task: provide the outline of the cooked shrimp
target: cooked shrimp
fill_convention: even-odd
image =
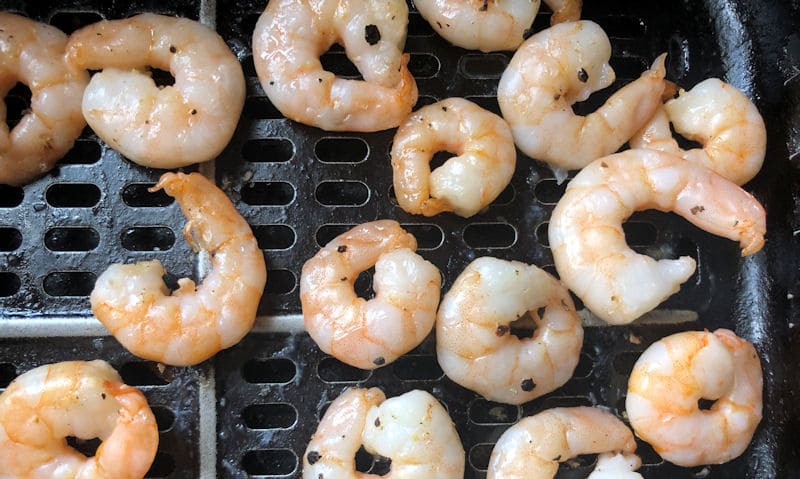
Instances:
[[[440,367],[451,380],[480,394],[490,400],[514,404],[524,403],[551,391],[564,384],[571,376],[578,362],[583,338],[582,324],[566,288],[550,275],[535,266],[488,257],[475,259],[460,275],[443,299],[437,317],[436,330],[437,354]],[[522,340],[510,333],[510,323],[530,313],[536,325],[535,336]]]
[[[89,362],[78,361],[56,363],[35,368],[17,377],[0,396],[0,476],[5,478],[34,479],[70,478],[93,479],[109,478],[122,479],[140,479],[144,477],[155,458],[159,437],[156,420],[143,394],[138,390],[124,384],[115,370],[107,362],[96,360]],[[86,457],[68,445],[66,439],[70,436],[85,439],[99,438],[102,442],[93,457]]]
[[[657,210],[674,212],[706,231],[740,242],[743,256],[755,253],[763,246],[766,222],[764,209],[756,199],[736,185],[707,169],[672,155],[654,150],[630,150],[599,159],[585,168],[573,179],[553,212],[549,225],[549,242],[560,278],[596,316],[612,324],[627,324],[653,308],[676,291],[695,271],[695,261],[690,257],[657,260],[636,253],[626,245],[622,224],[634,211],[652,208]]]
[[[206,250],[211,256],[211,271],[198,286],[189,278],[178,279],[178,289],[170,294],[162,278],[166,271],[158,260],[110,266],[97,280],[90,297],[93,313],[128,350],[143,358],[171,365],[192,365],[209,358],[219,351],[235,344],[251,329],[256,317],[257,308],[266,282],[266,269],[263,255],[247,222],[241,217],[225,194],[200,174],[166,173],[151,191],[162,189],[177,200],[188,220],[184,229],[184,237],[195,250]]]
[[[631,472],[639,467],[640,459],[635,454],[636,444],[632,433],[616,416],[602,409],[590,407],[551,408],[533,416],[527,417],[504,432],[495,445],[490,458],[487,479],[549,479],[555,477],[559,463],[583,454],[612,453],[617,454],[600,454],[597,467],[613,473],[612,477],[642,477]]]
[[[300,298],[306,329],[321,350],[352,366],[364,369],[373,369],[388,364],[420,344],[433,328],[440,293],[441,277],[439,270],[414,252],[417,246],[416,239],[393,220],[380,220],[359,225],[335,238],[303,265],[300,283]],[[359,274],[374,265],[375,269],[373,280],[374,299],[368,300],[358,297],[354,290],[354,284]]]
[[[329,406],[310,442],[303,459],[303,479],[331,478],[340,479],[375,479],[380,476],[356,472],[354,456],[362,444],[367,452],[391,459],[391,470],[383,477],[389,479],[463,479],[465,454],[455,427],[446,410],[431,394],[417,389],[387,400],[382,391],[376,388],[366,389],[353,388],[345,391]]]
[[[505,50],[515,50],[530,33],[532,24],[541,4],[538,0],[417,0],[413,3],[424,19],[432,26],[434,30],[451,43],[462,48],[487,52]],[[578,20],[580,16],[581,0],[544,0],[554,11],[550,24]]]
[[[498,101],[504,117],[511,126],[516,144],[525,154],[563,170],[580,169],[595,159],[617,151],[632,135],[648,121],[660,104],[665,87],[664,55],[657,58],[650,70],[645,71],[640,78],[625,86],[611,96],[601,108],[586,117],[576,115],[571,107],[574,103],[585,100],[594,92],[612,84],[615,79],[614,71],[608,63],[611,52],[610,42],[604,31],[595,22],[579,21],[559,24],[532,36],[517,51],[502,76],[498,88]]]
[[[395,136],[391,154],[395,194],[401,208],[410,213],[432,216],[445,211],[452,211],[463,217],[471,217],[490,204],[510,182],[516,163],[516,151],[509,127],[502,118],[462,98],[450,98],[422,108],[411,115],[400,127]],[[436,151],[449,151],[458,155],[447,160],[443,165],[431,172],[430,161]]]
[[[4,97],[18,81],[28,86],[31,92],[30,110],[10,132],[6,121],[6,104],[0,100],[0,184],[22,185],[49,171],[71,148],[86,124],[80,109],[80,99],[88,82],[88,73],[70,69],[63,58],[67,37],[64,33],[51,26],[9,13],[0,12],[0,98]]]
[[[680,96],[667,102],[654,116],[629,142],[632,148],[651,148],[672,153],[711,169],[720,175],[737,184],[742,185],[754,177],[762,166],[766,149],[766,130],[763,119],[754,104],[738,89],[713,77],[700,83],[688,91],[681,91]],[[670,121],[678,134],[700,143],[704,146],[686,151],[679,147],[670,130]]]
[[[626,407],[631,424],[638,436],[652,445],[664,459],[681,466],[692,466],[724,463],[741,455],[749,444],[762,416],[762,370],[758,354],[752,344],[728,330],[720,329],[712,333],[705,331],[689,331],[668,336],[650,346],[637,361],[629,379]],[[697,402],[702,399],[716,400],[709,410],[700,410]]]
[[[257,22],[253,38],[253,55],[256,71],[262,86],[273,105],[287,118],[330,131],[377,131],[396,127],[407,117],[416,103],[418,94],[416,83],[407,66],[409,55],[403,55],[408,19],[408,8],[405,0],[272,0]],[[358,69],[365,81],[342,79],[323,69],[319,57],[335,43],[343,44],[348,57]]]
[[[102,21],[81,29],[72,34],[67,49],[67,60],[81,69],[104,69],[92,77],[83,97],[83,113],[92,129],[107,143],[126,157],[141,165],[156,168],[174,168],[210,160],[220,154],[232,137],[244,105],[245,83],[241,65],[223,40],[216,32],[193,20],[146,13],[122,20]],[[144,67],[148,66],[169,71],[175,79],[173,86],[158,87]]]

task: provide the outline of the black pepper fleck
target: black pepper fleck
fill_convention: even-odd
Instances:
[[[175,46],[171,45],[170,45],[169,49],[170,53],[176,53],[177,50]]]
[[[105,393],[101,393],[101,397],[104,401],[106,398],[107,397]]]
[[[526,379],[521,382],[521,389],[524,391],[528,392],[532,391],[535,387],[536,385],[533,381],[533,380],[529,378],[530,379]]]
[[[347,281],[348,278],[345,276],[343,277],[342,278],[341,276],[340,281],[345,282],[343,281]]]
[[[376,418],[374,422],[375,427],[380,427],[381,425],[381,423],[380,418]]]
[[[323,79],[322,78],[318,78],[318,82],[321,83],[323,82]]]
[[[701,205],[696,205],[690,209],[690,211],[693,215],[697,215],[699,213],[704,211],[706,209]]]
[[[603,161],[600,165],[604,168],[608,168],[608,164],[607,163]]]
[[[578,73],[578,80],[584,83],[588,81],[589,76],[585,69],[581,68]]]
[[[483,0],[483,4],[480,8],[479,11],[487,11],[488,9],[488,0]]]
[[[496,331],[496,335],[500,337],[504,335],[508,332],[510,328],[509,327],[504,325],[501,325],[497,327]]]
[[[380,366],[385,364],[385,358],[381,357],[378,357],[373,360],[373,362],[374,364]]]
[[[318,474],[318,479],[324,479],[324,475],[321,473]]]
[[[321,457],[321,455],[316,451],[311,451],[309,452],[308,452],[306,457],[310,465],[312,465],[319,461]]]
[[[442,24],[438,21],[436,22],[439,28],[441,29],[443,28]]]
[[[365,41],[370,45],[374,45],[378,43],[381,39],[381,34],[379,29],[375,24],[370,24],[365,27]]]
[[[447,108],[446,106],[442,106],[442,110],[445,112],[447,112]]]
[[[273,86],[275,83],[274,81],[271,81],[270,80],[269,85]]]
[[[337,252],[342,253],[346,252],[347,251],[347,247],[346,245],[342,245],[337,248]]]
[[[561,96],[560,92],[559,94],[555,94],[554,96],[554,100],[559,100]]]
[[[739,221],[737,220],[735,220],[733,224],[733,227],[736,227],[738,225]]]
[[[195,115],[197,114],[197,110],[195,109],[193,109],[190,111],[191,115]]]

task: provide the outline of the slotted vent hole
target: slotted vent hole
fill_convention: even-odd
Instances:
[[[402,224],[401,226],[415,237],[417,241],[417,246],[418,250],[433,250],[438,248],[443,244],[444,238],[444,232],[438,225],[432,224]]]
[[[162,87],[173,86],[175,82],[174,76],[168,71],[156,68],[151,67],[150,72],[151,76],[157,87]]]
[[[520,406],[507,404],[498,403],[480,398],[471,403],[468,410],[468,414],[471,421],[477,424],[487,425],[494,424],[514,424],[520,419]]]
[[[20,205],[24,198],[24,188],[0,184],[0,208],[12,208]]]
[[[363,78],[357,67],[354,65],[343,51],[336,51],[336,49],[332,49],[325,53],[320,57],[320,61],[324,70],[332,73],[338,77],[355,80],[363,80]]]
[[[99,244],[100,239],[99,234],[95,229],[88,227],[59,227],[50,229],[45,234],[44,239],[45,247],[52,251],[66,252],[89,251],[94,250]]]
[[[315,145],[314,149],[316,157],[324,163],[361,163],[367,159],[369,151],[369,147],[366,141],[360,138],[352,137],[331,137],[320,139]]]
[[[509,60],[505,55],[497,53],[492,53],[488,54],[467,54],[461,57],[459,61],[459,69],[465,77],[473,79],[499,79],[506,68]]]
[[[165,478],[174,472],[176,467],[174,458],[170,455],[161,452],[157,452],[152,465],[146,474],[144,478]]]
[[[122,191],[122,199],[125,204],[131,207],[165,207],[173,203],[174,199],[165,193],[163,189],[153,192],[147,190],[153,187],[155,183],[137,183],[135,184],[129,184],[124,187]]]
[[[20,279],[16,274],[9,272],[0,272],[0,297],[8,297],[13,295],[17,293],[21,287],[21,283]]]
[[[409,12],[408,37],[422,37],[433,36],[435,33],[433,29],[427,21],[417,12]]]
[[[0,388],[5,388],[18,376],[17,371],[15,365],[8,363],[0,363]]]
[[[165,432],[170,430],[173,426],[175,422],[175,414],[169,409],[163,406],[151,406],[151,409],[155,417],[159,432]]]
[[[269,269],[267,274],[268,280],[264,292],[267,294],[280,295],[289,293],[295,289],[297,280],[293,272],[285,269]]]
[[[513,226],[506,223],[473,223],[464,228],[463,238],[467,245],[472,248],[508,248],[514,245],[517,239],[517,233]]]
[[[368,187],[365,183],[358,181],[327,181],[319,183],[315,191],[315,196],[318,202],[325,206],[359,206],[363,205],[369,200],[370,192]]]
[[[536,235],[537,241],[541,246],[549,248],[549,241],[548,228],[549,222],[541,222],[536,228]]]
[[[50,18],[50,24],[61,30],[68,35],[85,26],[101,21],[103,18],[98,12],[57,12]]]
[[[49,274],[44,278],[43,284],[43,288],[48,295],[56,297],[74,297],[89,296],[94,286],[96,280],[96,276],[93,272],[75,271],[57,271]]]
[[[242,201],[250,205],[259,206],[284,206],[289,204],[294,200],[295,194],[295,189],[290,183],[284,182],[251,182],[244,186],[242,190]]]
[[[617,80],[634,80],[640,77],[643,72],[649,68],[649,64],[644,58],[635,56],[613,56],[610,61],[610,63],[617,76]]]
[[[97,449],[101,443],[100,438],[83,439],[72,436],[69,436],[65,439],[68,445],[80,453],[88,458],[95,456]]]
[[[290,248],[295,244],[296,238],[296,233],[290,226],[281,224],[272,224],[268,225],[254,225],[252,228],[254,235],[256,238],[260,249],[267,250],[281,250]]]
[[[79,208],[92,207],[97,205],[101,197],[101,191],[96,185],[83,183],[55,183],[46,189],[46,200],[52,207]]]
[[[272,103],[267,96],[251,97],[246,99],[245,104],[242,115],[250,119],[263,120],[279,119],[284,118],[282,114]]]
[[[442,378],[444,374],[437,361],[436,356],[420,355],[404,355],[396,360],[392,365],[393,372],[396,377],[401,380],[415,381],[434,381]]]
[[[431,78],[435,76],[439,73],[441,66],[439,60],[436,56],[425,53],[412,53],[408,66],[409,71],[417,80]]]
[[[242,414],[245,425],[251,429],[286,429],[292,427],[297,421],[297,412],[294,406],[288,403],[269,403],[265,404],[254,404],[246,407]]]
[[[338,236],[353,228],[356,225],[350,224],[327,224],[320,227],[315,234],[315,239],[318,246],[323,247]]]
[[[102,153],[101,147],[96,141],[83,139],[78,139],[69,151],[60,161],[61,164],[83,165],[94,164],[100,160]]]
[[[242,466],[245,472],[249,474],[263,476],[285,476],[293,473],[298,468],[298,458],[292,450],[288,449],[259,449],[246,452],[242,459]]]
[[[20,82],[13,86],[9,91],[5,98],[6,110],[6,121],[9,131],[13,130],[24,116],[30,110],[31,92],[27,85]]]
[[[284,384],[288,383],[294,379],[297,373],[297,368],[294,362],[286,358],[269,358],[267,359],[253,359],[246,362],[242,368],[242,375],[244,380],[249,383],[256,384]]]
[[[245,160],[254,163],[281,163],[290,161],[294,155],[294,146],[290,139],[282,138],[266,138],[264,139],[254,139],[246,141],[242,149],[242,155]]]
[[[354,383],[364,381],[370,377],[371,371],[367,370],[363,370],[346,364],[333,357],[325,357],[319,363],[317,369],[317,373],[320,379],[327,383]]]
[[[498,101],[496,96],[467,96],[466,99],[476,104],[482,108],[495,114],[502,117]]]
[[[610,39],[636,39],[644,37],[646,30],[646,25],[642,19],[634,16],[614,15],[602,16],[599,22]]]
[[[633,368],[641,353],[637,352],[625,352],[617,354],[614,358],[613,363],[614,370],[619,374],[623,376],[630,376]]]
[[[126,250],[133,251],[165,251],[172,248],[176,240],[175,235],[171,228],[163,226],[141,226],[129,228],[121,233],[121,244]]]
[[[589,398],[580,396],[567,396],[565,397],[552,396],[544,398],[542,408],[547,409],[558,407],[590,407],[594,405]]]
[[[125,363],[119,370],[120,375],[125,383],[132,386],[163,386],[168,384],[171,380],[167,370],[160,371],[157,363],[139,361]]]
[[[540,203],[548,205],[555,205],[563,195],[569,182],[563,182],[559,185],[555,179],[551,178],[546,178],[537,182],[534,188],[534,194],[536,198]]]
[[[380,476],[383,476],[389,473],[391,468],[391,459],[377,455],[371,455],[362,445],[355,455],[355,468],[358,472]]]
[[[644,222],[629,221],[622,225],[626,240],[627,243],[632,246],[649,246],[655,244],[658,236],[658,230],[652,223]]]
[[[494,444],[487,444],[483,443],[474,445],[469,451],[468,457],[470,465],[477,470],[482,471],[487,471],[491,454]]]
[[[357,296],[366,300],[372,299],[375,295],[373,287],[373,279],[375,272],[374,266],[360,273],[359,274],[354,284],[354,289]]]
[[[0,252],[10,252],[15,250],[22,244],[22,235],[18,229],[10,227],[0,227]]]

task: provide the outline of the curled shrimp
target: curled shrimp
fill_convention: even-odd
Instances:
[[[178,289],[170,294],[162,278],[166,271],[158,260],[110,266],[97,280],[90,297],[93,314],[131,352],[142,358],[178,366],[196,364],[237,343],[252,327],[256,317],[257,308],[266,283],[266,268],[263,255],[247,222],[242,218],[226,195],[200,174],[165,173],[151,191],[162,190],[176,199],[188,220],[184,229],[184,238],[196,250],[206,250],[211,256],[211,270],[198,287],[188,277],[178,280]]]
[[[747,182],[757,174],[763,164],[766,148],[766,130],[763,119],[754,104],[738,89],[713,77],[700,83],[688,91],[680,91],[679,97],[668,101],[654,116],[630,141],[631,148],[650,148],[668,152],[709,168],[732,182],[741,185]],[[703,147],[686,151],[679,147],[670,130],[671,122],[676,132],[687,138],[701,143]]]
[[[560,387],[571,377],[579,359],[583,336],[582,324],[567,290],[560,282],[544,271],[534,266],[519,262],[483,257],[475,260],[461,273],[443,299],[438,313],[436,326],[437,356],[441,368],[451,380],[480,394],[490,400],[514,404],[524,403]],[[520,339],[510,333],[510,324],[529,313],[537,326],[532,338]]]
[[[330,405],[311,439],[303,459],[303,478],[366,479],[380,476],[356,472],[354,457],[362,444],[367,452],[391,459],[391,469],[384,478],[463,479],[465,454],[454,425],[447,412],[437,399],[427,392],[415,390],[387,400],[381,390],[376,388],[364,389],[352,388],[345,391]]]
[[[600,453],[597,469],[590,478],[601,479],[601,471],[611,478],[641,479],[640,475],[632,472],[640,466],[641,461],[635,454],[636,444],[632,433],[616,416],[602,409],[591,407],[573,407],[569,408],[553,408],[525,418],[504,432],[495,445],[490,457],[487,479],[549,479],[555,477],[559,462],[564,462],[579,455]]]
[[[766,222],[764,209],[756,199],[736,185],[707,169],[673,155],[654,150],[630,150],[598,159],[581,171],[570,183],[553,212],[549,225],[549,242],[560,278],[596,316],[612,324],[626,324],[654,308],[670,295],[676,292],[695,270],[695,261],[690,257],[656,260],[632,251],[626,243],[622,224],[634,211],[652,208],[657,210],[674,212],[706,231],[740,242],[743,256],[755,253],[763,246]]]
[[[692,466],[724,463],[741,455],[749,444],[762,416],[762,368],[757,352],[751,343],[736,336],[731,330],[719,329],[712,333],[707,331],[690,331],[671,335],[651,345],[641,356],[635,364],[629,380],[626,407],[628,417],[637,435],[649,443],[664,459],[681,466]],[[698,403],[700,399],[716,400],[709,410],[699,410]]]
[[[393,220],[380,220],[359,225],[335,238],[303,265],[300,283],[300,297],[306,330],[323,351],[350,365],[364,369],[373,369],[388,364],[420,344],[433,328],[440,293],[441,275],[436,267],[415,253],[416,239]],[[374,265],[375,269],[373,280],[374,299],[368,300],[358,297],[354,290],[354,284],[359,274]]]
[[[417,100],[418,93],[416,82],[406,66],[411,56],[402,54],[408,22],[408,8],[405,0],[274,0],[269,3],[257,22],[253,36],[253,55],[256,71],[262,86],[273,105],[287,118],[330,131],[378,131],[396,127],[411,111]],[[364,81],[342,79],[323,69],[319,56],[336,43],[341,43],[350,59],[363,77]]]
[[[462,217],[471,217],[490,204],[510,182],[516,163],[516,151],[509,127],[502,118],[462,98],[450,98],[421,108],[404,121],[396,133],[391,153],[394,187],[399,206],[409,213],[432,216],[448,210]],[[430,161],[436,151],[449,151],[458,155],[447,160],[443,165],[431,172]]]
[[[210,160],[220,154],[232,137],[244,105],[245,83],[241,65],[223,40],[215,31],[193,20],[146,13],[122,20],[102,21],[83,28],[72,34],[67,49],[67,60],[81,69],[103,69],[92,76],[83,98],[82,109],[88,123],[105,142],[131,160],[141,165],[156,168],[174,168]],[[169,71],[175,80],[172,86],[158,87],[144,68],[148,66]]]
[[[540,5],[540,0],[416,0],[414,4],[419,12],[437,33],[454,45],[467,49],[486,51],[515,50],[529,34],[531,27]],[[544,0],[554,12],[551,18],[551,24],[580,19],[581,0]]]
[[[603,106],[588,116],[576,115],[572,109],[574,103],[585,100],[594,92],[612,84],[615,79],[614,71],[608,63],[611,52],[611,45],[604,31],[595,23],[588,20],[558,24],[531,37],[518,49],[502,76],[498,88],[498,101],[504,117],[511,127],[516,144],[526,154],[562,170],[580,169],[595,159],[617,151],[632,135],[648,121],[660,104],[665,87],[664,55],[659,56],[650,69],[612,95]]]
[[[140,479],[144,477],[155,458],[159,437],[156,420],[143,394],[135,388],[125,385],[115,370],[107,362],[96,360],[91,362],[77,361],[56,363],[35,368],[17,377],[0,396],[0,476],[7,478],[65,478],[98,479],[103,478]],[[70,435],[84,440],[99,438],[102,442],[93,457],[86,457],[68,445],[66,439]]]
[[[69,68],[63,58],[67,37],[63,32],[51,26],[9,13],[0,12],[0,98],[4,97],[18,81],[28,86],[31,92],[30,110],[10,132],[6,121],[6,104],[0,100],[0,184],[22,185],[49,171],[70,150],[86,124],[80,109],[80,99],[88,82],[88,73]]]

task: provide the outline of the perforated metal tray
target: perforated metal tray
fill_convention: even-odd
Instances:
[[[181,238],[182,215],[170,198],[145,191],[163,172],[132,165],[87,129],[66,159],[52,173],[22,188],[0,187],[0,388],[31,367],[59,360],[104,358],[120,369],[125,380],[142,388],[156,411],[161,437],[158,457],[148,477],[300,477],[301,456],[325,406],[347,386],[380,386],[391,396],[417,387],[431,392],[449,408],[467,452],[466,478],[483,478],[493,442],[515,420],[553,406],[604,405],[622,417],[627,377],[638,354],[658,338],[678,330],[729,327],[756,343],[765,367],[765,418],[746,454],[727,465],[686,469],[666,464],[645,443],[640,443],[644,477],[771,478],[798,477],[796,371],[800,339],[793,326],[800,318],[797,255],[800,245],[791,232],[800,228],[797,172],[789,160],[800,152],[800,5],[789,0],[766,5],[744,1],[661,2],[656,6],[630,0],[586,3],[583,17],[598,22],[611,36],[617,84],[575,108],[583,113],[601,104],[611,91],[638,76],[659,52],[669,51],[668,78],[687,88],[710,76],[719,76],[745,91],[763,111],[770,136],[765,170],[747,187],[765,204],[769,217],[768,243],[762,253],[740,260],[737,245],[697,230],[671,214],[639,212],[626,225],[627,240],[639,251],[658,257],[694,256],[698,272],[654,313],[627,327],[600,327],[588,313],[584,350],[574,378],[555,392],[519,407],[489,403],[445,378],[436,361],[432,338],[392,365],[373,372],[357,371],[321,353],[303,331],[297,290],[301,264],[331,238],[352,225],[379,218],[396,218],[418,237],[422,254],[444,271],[446,289],[471,260],[483,254],[529,262],[554,272],[547,242],[547,219],[562,191],[547,168],[521,154],[512,184],[485,212],[467,220],[446,214],[431,219],[409,215],[398,208],[392,195],[389,151],[394,131],[367,134],[326,132],[287,121],[269,103],[255,76],[250,49],[251,32],[266,1],[170,1],[104,2],[89,0],[28,1],[0,0],[0,7],[54,24],[68,32],[102,18],[121,18],[143,11],[183,15],[215,27],[242,61],[249,85],[245,110],[233,141],[217,161],[192,168],[214,178],[252,225],[269,265],[269,279],[254,332],[238,345],[193,368],[162,367],[130,356],[91,316],[88,297],[97,276],[112,262],[159,258],[175,276],[200,276],[199,265]],[[412,7],[407,48],[420,92],[419,106],[451,96],[464,96],[497,113],[496,85],[511,53],[485,54],[454,48],[438,37]],[[326,67],[346,77],[359,75],[336,47],[322,58]],[[558,478],[586,477],[595,458],[584,457],[561,468]],[[27,102],[25,88],[17,87],[7,98],[10,120],[18,119]],[[360,468],[384,471],[386,465],[362,454],[357,457]],[[356,284],[361,294],[369,294],[368,272]],[[533,24],[537,32],[550,22],[546,11]]]

